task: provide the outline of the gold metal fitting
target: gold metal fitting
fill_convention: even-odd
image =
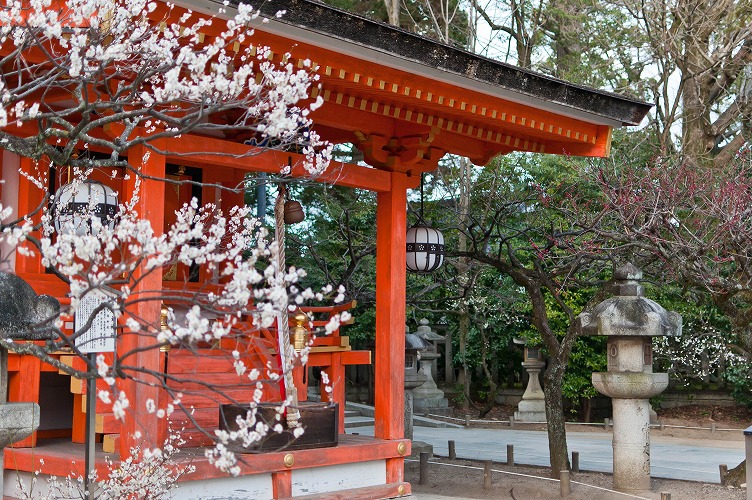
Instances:
[[[166,306],[162,303],[160,314],[160,330],[165,331],[169,330],[169,326],[167,322],[168,316],[168,310]],[[171,344],[166,344],[160,347],[160,352],[169,352],[171,348]]]
[[[169,330],[169,327],[167,322],[168,314],[169,314],[168,309],[164,304],[162,304],[160,314],[160,330],[163,331]]]
[[[307,346],[309,341],[309,332],[305,325],[305,323],[309,321],[309,317],[301,310],[299,308],[294,317],[295,325],[293,328],[293,346],[296,352],[299,352]]]
[[[284,456],[283,462],[285,466],[289,468],[293,466],[295,461],[294,458],[293,454],[289,453]]]
[[[404,495],[406,491],[406,489],[405,485],[399,485],[397,491],[399,495]]]
[[[405,454],[407,451],[407,447],[406,443],[402,442],[398,444],[397,449],[399,455],[405,455]]]

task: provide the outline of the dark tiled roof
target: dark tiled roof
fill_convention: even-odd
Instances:
[[[508,98],[510,93],[582,111],[627,125],[638,125],[652,106],[648,103],[616,94],[570,83],[469,52],[404,30],[393,26],[337,9],[321,3],[308,0],[264,0],[258,7],[263,15],[273,18],[278,11],[286,11],[279,23],[297,27],[341,41],[401,58],[423,66],[467,79],[471,86],[473,81],[481,85],[495,87],[505,94],[498,97]]]

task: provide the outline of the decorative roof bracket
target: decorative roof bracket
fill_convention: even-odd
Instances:
[[[356,138],[355,145],[364,155],[365,161],[371,166],[384,170],[408,173],[417,173],[434,170],[437,166],[445,151],[430,146],[436,136],[437,129],[426,133],[399,137],[374,134],[365,134],[359,131],[355,132]]]

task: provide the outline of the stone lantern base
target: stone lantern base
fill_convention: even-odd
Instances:
[[[430,352],[423,352],[420,364],[420,373],[425,377],[425,382],[419,387],[413,390],[414,398],[414,408],[416,412],[433,414],[446,415],[451,414],[451,408],[449,408],[448,401],[443,391],[438,388],[432,376],[432,365],[438,357],[438,354]]]
[[[527,388],[518,406],[518,410],[514,413],[514,420],[523,422],[546,422],[547,420],[545,409],[545,396],[539,381],[539,374],[545,365],[544,361],[540,359],[529,359],[521,364],[525,368],[529,375]],[[528,347],[525,348],[526,358],[530,350]],[[536,353],[539,352],[536,348]]]
[[[545,409],[545,401],[541,399],[542,400],[522,400],[518,405],[518,409],[514,414],[515,421],[526,422],[546,422],[547,420]]]

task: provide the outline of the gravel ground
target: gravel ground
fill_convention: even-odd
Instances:
[[[560,498],[560,482],[550,480],[547,469],[525,466],[508,466],[498,463],[492,463],[492,484],[490,489],[484,489],[484,464],[475,461],[434,458],[429,461],[427,482],[423,485],[419,484],[419,468],[417,462],[407,462],[405,472],[406,480],[412,484],[413,494],[432,494],[465,499],[510,499],[519,500]],[[717,499],[746,500],[746,490],[725,487],[715,484],[707,484],[685,481],[653,479],[651,486],[652,493],[635,497],[610,491],[612,479],[610,474],[582,472],[571,474],[571,493],[567,498],[571,500],[626,500],[633,498],[661,499],[661,492],[670,493],[672,500],[704,500]]]
[[[405,472],[406,480],[412,484],[413,492],[419,499],[421,494],[434,495],[466,499],[509,499],[520,500],[561,498],[560,483],[550,479],[549,469],[522,465],[508,466],[504,463],[492,463],[491,488],[484,489],[484,466],[482,462],[434,457],[429,462],[426,484],[419,484],[419,468],[417,458],[406,463]],[[651,492],[636,497],[611,491],[612,479],[611,474],[584,472],[571,473],[571,493],[567,498],[574,500],[623,500],[633,498],[661,499],[661,493],[669,493],[672,500],[746,500],[746,489],[697,482],[662,479],[652,479]],[[704,407],[696,406],[659,412],[659,417],[666,426],[663,430],[653,428],[650,435],[655,439],[663,438],[712,441],[739,440],[742,430],[752,424],[752,414],[747,408],[733,407]],[[505,419],[514,408],[496,407],[486,422],[472,425],[493,428],[504,425],[493,421]],[[606,432],[603,426],[568,426],[568,431],[587,432]],[[545,425],[527,425],[518,427],[533,430],[545,430]],[[710,431],[712,423],[719,429],[736,429],[736,431]],[[728,464],[732,467],[738,464]]]

